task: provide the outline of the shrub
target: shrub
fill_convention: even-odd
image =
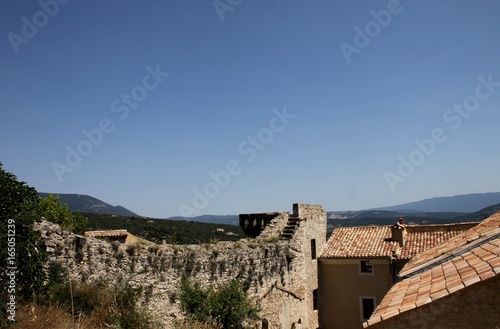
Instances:
[[[241,287],[240,281],[234,279],[215,290],[212,286],[204,290],[198,282],[190,282],[187,278],[183,278],[180,283],[179,290],[179,298],[182,310],[193,320],[204,323],[216,321],[215,322],[223,328],[242,328],[244,320],[258,320],[258,309],[251,304]]]
[[[38,205],[38,210],[43,217],[48,221],[57,224],[61,225],[62,228],[72,231],[78,234],[83,234],[87,230],[88,226],[88,220],[82,214],[78,212],[73,214],[70,210],[67,204],[63,205],[60,200],[60,197],[57,195],[48,194],[50,195],[42,199]]]
[[[16,278],[16,297],[18,302],[31,299],[35,296],[43,293],[45,276],[43,266],[46,256],[37,244],[41,234],[33,230],[33,223],[40,220],[37,205],[40,199],[36,190],[25,183],[18,181],[16,176],[4,170],[0,162],[0,241],[2,241],[0,248],[0,257],[2,261],[0,268],[0,280],[5,283],[7,271],[7,260],[9,256],[13,262],[8,265],[17,267]],[[6,288],[0,291],[0,326],[7,318],[5,306],[9,297]],[[8,247],[7,241],[12,242],[16,245]]]
[[[70,314],[74,310],[74,318],[92,318],[95,323],[102,325],[106,327],[113,326],[124,329],[139,329],[152,328],[152,322],[148,319],[147,314],[138,306],[137,301],[142,293],[141,289],[134,288],[127,284],[121,285],[113,288],[103,284],[86,284],[66,282],[62,284],[56,284],[50,287],[49,294],[51,296],[49,302],[50,307],[63,309]]]
[[[16,314],[16,324],[11,327],[14,329],[65,329],[69,328],[88,329],[102,329],[107,328],[101,323],[95,322],[93,318],[85,317],[81,317],[74,319],[65,309],[30,303],[19,305]]]
[[[184,312],[188,314],[191,318],[195,320],[199,320],[203,321],[207,319],[209,311],[206,304],[208,297],[208,291],[204,290],[198,282],[191,282],[186,278],[182,278],[180,283],[179,290],[179,298],[181,302],[181,307]]]

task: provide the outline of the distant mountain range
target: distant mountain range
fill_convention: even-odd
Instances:
[[[83,213],[109,214],[113,215],[135,217],[139,217],[137,214],[121,206],[113,206],[98,199],[87,195],[73,194],[66,194],[52,193],[53,195],[57,195],[60,197],[61,203],[68,204],[71,211],[75,212],[79,211]],[[42,197],[46,197],[51,193],[37,193]]]
[[[500,211],[500,192],[495,193],[488,193],[460,195],[448,197],[437,197],[409,203],[386,207],[357,211],[334,211],[328,212],[328,226],[331,231],[334,227],[345,226],[384,225],[389,225],[395,223],[401,216],[406,223],[415,224],[440,224],[456,222],[472,222],[479,221],[491,215],[496,212]]]
[[[500,192],[491,193],[471,194],[446,197],[439,197],[387,207],[357,211],[327,211],[329,226],[348,226],[369,225],[373,224],[380,225],[392,224],[400,217],[404,217],[405,221],[419,224],[446,223],[464,221],[478,221],[500,210]],[[71,211],[79,211],[83,213],[110,214],[122,216],[141,217],[135,213],[121,206],[113,206],[88,195],[72,194],[58,194],[63,204],[67,203]],[[239,225],[239,215],[204,215],[195,217],[171,217],[167,220],[180,220],[219,224]],[[44,198],[49,193],[38,193]]]
[[[387,207],[376,208],[376,210],[398,211],[405,212],[464,212],[469,213],[478,211],[484,208],[495,204],[500,203],[500,192],[494,192],[490,193],[479,193],[453,196],[443,197],[437,197],[414,202]]]
[[[496,204],[471,213],[461,212],[420,212],[414,211],[410,212],[406,211],[369,210],[363,211],[336,211],[327,213],[328,217],[327,222],[329,231],[336,227],[364,226],[369,225],[390,225],[396,223],[401,216],[407,224],[416,224],[420,225],[427,224],[441,224],[459,222],[475,222],[480,221],[490,216],[495,213],[500,211],[500,203]]]
[[[239,225],[239,215],[201,215],[203,216],[191,217],[183,217],[179,216],[166,218],[169,220],[185,220],[206,223],[222,224],[233,225]]]

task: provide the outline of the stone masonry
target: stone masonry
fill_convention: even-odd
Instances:
[[[253,232],[245,239],[235,242],[221,242],[199,245],[156,245],[152,244],[108,242],[94,238],[75,235],[61,230],[59,226],[45,221],[35,227],[41,234],[49,257],[47,262],[60,264],[68,269],[70,278],[77,281],[90,283],[101,282],[112,284],[127,282],[135,287],[142,287],[143,294],[141,303],[164,328],[172,328],[175,320],[183,318],[179,302],[176,298],[178,284],[183,274],[205,286],[216,286],[235,278],[240,279],[252,301],[261,307],[262,324],[256,324],[256,328],[264,327],[289,329],[293,327],[318,328],[318,317],[315,308],[315,294],[318,288],[316,255],[320,254],[326,243],[326,213],[320,205],[294,204],[293,213],[253,214],[239,216],[241,221],[254,224],[258,219],[267,218],[259,223],[260,227],[244,232]]]

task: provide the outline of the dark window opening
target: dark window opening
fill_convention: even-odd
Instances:
[[[364,273],[373,273],[373,267],[372,262],[368,260],[363,260],[365,261],[361,261],[361,272]]]
[[[313,260],[316,259],[316,243],[315,239],[312,239],[311,242],[311,257]]]
[[[374,311],[375,309],[375,302],[374,298],[362,298],[362,315],[364,320],[368,320]]]
[[[313,310],[318,310],[318,289],[314,289],[316,290],[313,290]]]
[[[267,319],[263,319],[262,322],[262,329],[268,329],[269,327],[268,321]]]

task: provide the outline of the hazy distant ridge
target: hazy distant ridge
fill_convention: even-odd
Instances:
[[[239,215],[201,215],[203,216],[191,217],[179,217],[181,216],[166,218],[169,220],[183,220],[199,222],[206,223],[222,224],[231,225],[239,225]]]
[[[500,192],[494,192],[490,193],[479,193],[453,196],[443,197],[437,197],[409,203],[386,207],[376,208],[376,210],[399,211],[410,210],[422,212],[465,212],[470,213],[475,212],[487,207],[500,203]]]
[[[379,223],[377,219],[387,220],[391,222],[402,216],[410,216],[416,220],[421,218],[423,221],[432,220],[454,221],[481,220],[481,213],[471,217],[467,215],[475,213],[495,205],[497,210],[500,203],[500,192],[494,192],[492,193],[479,193],[446,197],[437,197],[414,202],[391,206],[359,211],[329,211],[328,216],[329,220],[347,220],[352,223],[357,222],[362,225]],[[85,213],[108,214],[113,214],[121,216],[129,216],[140,217],[139,215],[121,206],[113,206],[98,199],[87,195],[73,194],[57,194],[60,196],[62,203],[67,203],[71,211],[79,211]],[[181,220],[220,224],[239,225],[239,215],[204,215],[195,217],[170,217],[169,220]],[[38,193],[44,197],[49,193]]]

